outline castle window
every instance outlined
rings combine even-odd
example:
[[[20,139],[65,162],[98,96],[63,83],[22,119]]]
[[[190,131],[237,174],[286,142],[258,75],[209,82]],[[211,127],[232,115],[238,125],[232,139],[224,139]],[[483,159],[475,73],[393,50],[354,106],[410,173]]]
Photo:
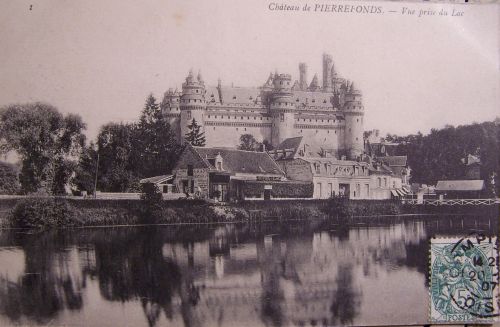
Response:
[[[248,130],[246,129],[248,128],[244,128],[244,131]]]
[[[296,102],[299,102],[299,98],[298,99],[297,97]]]
[[[333,120],[333,124],[334,123],[337,121]]]
[[[324,99],[323,103],[327,103],[326,99],[325,101]]]
[[[193,165],[189,164],[187,166],[187,176],[193,176]]]
[[[217,118],[217,116],[216,114],[214,118]]]
[[[312,102],[315,103],[315,99],[312,99]]]
[[[187,115],[188,119],[191,119],[192,115],[191,117],[191,111],[187,111]]]
[[[248,116],[247,119],[248,120],[251,118]]]
[[[333,132],[336,134],[337,134],[337,131]]]
[[[208,118],[210,118],[210,115],[208,115]]]
[[[359,119],[357,119],[357,122],[359,122]]]
[[[356,137],[356,141],[358,141],[358,137]]]
[[[233,99],[236,99],[236,96],[233,96]]]
[[[301,129],[300,132],[301,133],[304,131]]]
[[[217,127],[213,127],[213,130],[217,129],[215,128]]]
[[[214,97],[214,94],[211,94],[211,97]]]
[[[254,119],[255,121],[257,117],[254,117]]]
[[[260,120],[263,120],[262,116],[261,118],[260,116]]]
[[[236,128],[236,132],[237,131],[240,129]]]
[[[282,112],[280,115],[280,121],[283,122],[284,120],[284,115]]]

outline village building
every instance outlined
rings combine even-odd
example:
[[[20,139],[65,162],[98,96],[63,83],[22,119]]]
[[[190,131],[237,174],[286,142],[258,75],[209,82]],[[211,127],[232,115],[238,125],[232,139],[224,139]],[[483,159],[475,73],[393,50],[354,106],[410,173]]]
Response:
[[[294,137],[286,140],[268,153],[273,157],[284,172],[287,179],[313,183],[313,197],[317,199],[325,199],[334,196],[345,196],[351,199],[389,199],[402,196],[397,190],[402,190],[402,182],[400,177],[396,176],[389,166],[381,162],[375,161],[363,154],[356,160],[348,160],[344,157],[338,159],[331,153],[308,143],[303,137]]]
[[[440,199],[472,199],[481,198],[485,190],[485,184],[483,180],[447,180],[445,181],[438,181],[435,190]]]
[[[268,141],[274,148],[290,137],[301,136],[309,143],[315,143],[336,156],[344,155],[349,159],[354,160],[363,153],[363,136],[364,110],[361,91],[355,87],[353,83],[339,76],[330,55],[324,54],[323,59],[322,85],[316,75],[309,81],[307,74],[307,64],[299,63],[300,79],[293,82],[291,75],[287,74],[271,73],[266,82],[257,87],[237,87],[223,85],[220,79],[216,86],[207,86],[199,72],[196,77],[191,70],[182,86],[182,91],[170,89],[166,92],[161,104],[162,113],[166,117],[180,141],[184,143],[184,138],[193,120],[198,124],[206,139],[206,147],[226,147],[235,148],[239,145],[241,134],[252,134],[258,142]]]
[[[297,181],[289,181],[285,178],[285,174],[275,161],[265,152],[256,152],[225,148],[194,147],[188,144],[184,149],[178,161],[173,170],[175,187],[180,192],[193,196],[220,201],[257,199],[296,198],[312,198],[312,183]]]

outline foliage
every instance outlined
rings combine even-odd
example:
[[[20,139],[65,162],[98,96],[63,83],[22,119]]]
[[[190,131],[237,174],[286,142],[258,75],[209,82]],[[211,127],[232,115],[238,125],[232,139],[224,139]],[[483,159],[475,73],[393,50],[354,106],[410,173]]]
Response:
[[[196,120],[193,118],[191,123],[188,127],[189,131],[187,132],[185,136],[185,140],[189,143],[194,146],[198,146],[202,147],[205,146],[206,140],[203,132],[201,132],[201,126],[197,124]]]
[[[89,194],[93,193],[95,184],[95,176],[97,165],[98,153],[95,145],[92,141],[89,145],[84,147],[80,155],[77,166],[75,170],[75,175],[70,182],[80,191],[85,191]]]
[[[270,142],[266,139],[264,139],[261,145],[263,146],[263,147],[266,151],[270,151],[274,149],[274,148]]]
[[[62,199],[58,199],[50,197],[36,197],[34,198],[28,198],[21,201],[15,206],[10,217],[10,223],[12,227],[21,228],[57,227],[76,225],[75,212],[71,205],[66,201]]]
[[[134,150],[134,143],[136,140],[135,126],[133,124],[113,123],[109,123],[101,128],[100,132],[97,139],[97,144],[99,159],[98,176],[97,189],[102,191],[111,192],[126,192],[133,191],[138,182],[139,178],[138,174],[140,162],[137,154]],[[92,172],[85,172],[88,174],[96,173],[94,169]]]
[[[16,194],[19,190],[19,183],[17,175],[17,169],[11,164],[3,162],[0,162],[0,194],[10,194],[8,195]]]
[[[409,164],[412,170],[412,182],[424,183],[434,185],[438,180],[455,179],[464,179],[465,173],[465,167],[461,161],[466,155],[478,152],[481,159],[481,178],[485,180],[490,188],[491,174],[499,171],[500,167],[499,159],[500,147],[500,125],[494,122],[486,122],[479,124],[474,124],[455,127],[447,126],[442,129],[432,129],[430,134],[424,136],[420,133],[403,137],[391,136],[392,139],[400,144],[396,150],[396,155],[407,155]],[[496,185],[498,191],[498,179]]]
[[[136,134],[135,151],[137,158],[141,163],[138,167],[137,175],[141,177],[150,177],[164,174],[171,171],[180,152],[180,147],[177,143],[175,136],[168,122],[163,116],[154,96],[151,93],[147,98],[145,106],[141,114],[140,120],[136,127]]]
[[[61,185],[65,185],[71,173],[71,166],[68,162],[72,157],[78,154],[84,144],[85,138],[83,132],[85,125],[82,121],[80,116],[71,114],[63,116],[56,108],[50,105],[38,102],[18,105],[11,105],[0,109],[0,153],[6,153],[14,150],[20,156],[22,164],[20,178],[21,188],[24,193],[31,193],[43,189],[49,193],[62,193]]]
[[[259,145],[260,145],[256,140],[253,135],[249,134],[244,134],[240,136],[240,144],[238,148],[238,149],[242,150],[251,151],[258,151],[259,149]]]
[[[157,185],[152,183],[141,184],[141,214],[144,222],[153,222],[161,215],[162,207],[162,194],[159,189]]]
[[[297,183],[283,182],[284,183],[277,182],[273,182],[272,185],[271,196],[274,198],[311,198],[313,194],[313,184],[307,182],[301,183],[295,182]],[[243,188],[245,196],[250,197],[256,197],[261,196],[264,192],[264,186],[266,183],[255,181],[245,181]]]

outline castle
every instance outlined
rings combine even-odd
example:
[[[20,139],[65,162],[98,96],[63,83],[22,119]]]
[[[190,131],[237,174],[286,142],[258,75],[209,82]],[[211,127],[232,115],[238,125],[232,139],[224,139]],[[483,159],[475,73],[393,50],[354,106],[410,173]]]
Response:
[[[182,86],[182,92],[170,89],[166,92],[161,104],[162,112],[173,128],[178,138],[183,142],[193,118],[205,134],[207,147],[222,147],[235,148],[240,144],[240,135],[251,134],[259,142],[267,141],[275,148],[285,140],[294,137],[301,136],[307,145],[318,150],[318,155],[340,158],[355,159],[363,153],[363,123],[364,111],[361,92],[350,82],[337,74],[331,55],[323,54],[322,85],[315,74],[310,83],[307,76],[307,66],[304,62],[299,64],[300,79],[293,81],[290,74],[271,73],[265,83],[258,87],[242,87],[224,86],[219,79],[217,86],[207,86],[199,72],[196,78],[191,70]]]

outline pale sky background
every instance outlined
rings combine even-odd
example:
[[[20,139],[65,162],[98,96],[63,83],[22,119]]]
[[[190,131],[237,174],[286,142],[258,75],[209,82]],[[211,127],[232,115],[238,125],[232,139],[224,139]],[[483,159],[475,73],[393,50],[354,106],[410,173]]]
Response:
[[[309,79],[316,71],[321,81],[321,57],[323,52],[331,53],[338,72],[355,83],[363,91],[365,110],[365,129],[377,128],[384,132],[403,134],[428,131],[432,128],[491,120],[500,115],[499,104],[499,5],[458,5],[448,6],[426,3],[373,2],[369,4],[382,6],[385,13],[381,15],[334,13],[273,12],[268,10],[269,1],[255,0],[149,0],[143,1],[121,0],[0,0],[0,106],[18,102],[43,101],[53,104],[62,111],[80,114],[88,125],[88,135],[94,138],[101,125],[110,121],[131,121],[137,118],[150,91],[160,100],[169,87],[180,87],[190,68],[201,70],[207,84],[216,85],[219,76],[225,85],[256,86],[263,84],[271,71],[291,73],[294,79],[298,79],[298,62],[305,61],[309,67]],[[388,10],[400,10],[404,6],[416,9],[442,9],[464,11],[464,17],[406,17]],[[363,2],[326,1],[307,3],[359,4]],[[287,0],[282,3],[303,5],[306,1]]]

